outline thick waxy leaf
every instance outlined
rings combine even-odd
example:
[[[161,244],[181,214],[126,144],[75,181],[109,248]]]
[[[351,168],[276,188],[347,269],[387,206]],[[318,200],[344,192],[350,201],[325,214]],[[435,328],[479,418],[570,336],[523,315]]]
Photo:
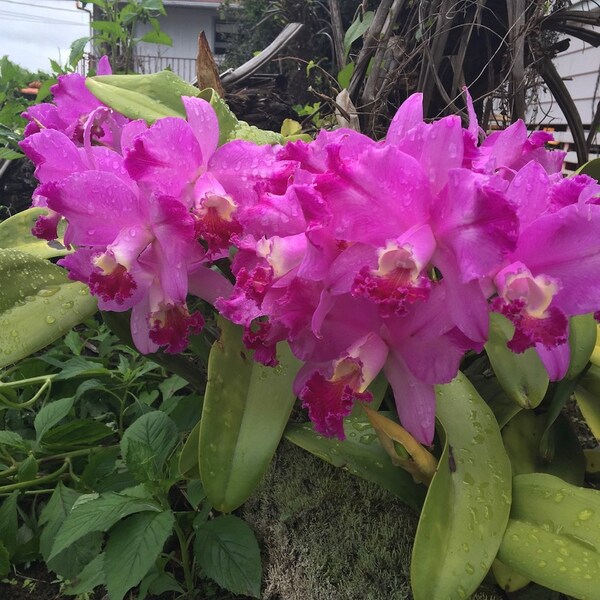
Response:
[[[465,373],[478,392],[490,407],[494,414],[500,428],[504,427],[522,408],[509,398],[489,367],[489,361],[486,356],[482,356],[466,369]]]
[[[100,101],[122,114],[131,119],[142,119],[151,124],[158,119],[163,117],[172,116],[185,118],[186,113],[180,96],[198,96],[199,90],[187,83],[170,71],[162,71],[156,74],[144,75],[110,75],[98,76],[86,79],[86,86]]]
[[[600,182],[600,159],[596,158],[586,163],[577,169],[576,174],[584,174],[590,176]]]
[[[114,493],[109,493],[102,496],[93,495],[86,497],[80,497],[67,517],[56,536],[49,559],[57,555],[72,544],[76,542],[89,533],[97,531],[105,532],[120,520],[129,515],[145,511],[156,512],[161,512],[160,508],[153,500]]]
[[[13,250],[0,249],[0,367],[15,362],[44,347],[63,335],[70,329],[96,312],[96,300],[90,296],[87,287],[80,283],[70,281],[63,269],[47,261],[26,253]]]
[[[199,447],[200,425],[200,420],[194,427],[190,433],[182,449],[179,460],[179,470],[182,476],[191,479],[200,479],[199,464]]]
[[[496,313],[491,313],[489,338],[485,348],[494,371],[502,387],[510,398],[524,408],[534,408],[540,404],[547,390],[549,383],[548,374],[535,350],[531,348],[520,354],[514,353],[505,345],[513,336],[514,326],[504,317]]]
[[[595,347],[596,341],[597,324],[592,314],[571,317],[569,324],[569,328],[570,364],[566,376],[567,379],[571,379],[577,376],[586,366]]]
[[[519,573],[511,569],[497,559],[492,563],[492,572],[497,583],[505,592],[514,592],[524,587],[530,583],[530,580]]]
[[[597,324],[596,329],[596,341],[595,346],[590,357],[590,361],[595,367],[600,367],[600,324]]]
[[[47,211],[41,208],[30,208],[11,217],[0,224],[0,248],[15,250],[32,254],[41,258],[49,258],[66,255],[70,252],[58,241],[47,242],[49,241],[39,239],[32,235],[31,230],[37,219],[40,215],[45,214]]]
[[[411,563],[411,579],[415,600],[453,600],[468,598],[476,589],[487,573],[497,552],[508,519],[511,497],[511,473],[510,462],[504,449],[498,425],[491,410],[464,375],[460,374],[451,384],[437,386],[437,414],[440,425],[439,432],[445,446],[427,495],[418,526]]]
[[[201,523],[197,528],[194,549],[197,562],[206,575],[215,581],[222,587],[236,594],[248,595],[256,598],[260,598],[261,569],[260,550],[253,532],[247,524],[239,518],[232,515],[218,517],[211,521]]]
[[[579,407],[590,429],[596,438],[600,441],[600,367],[593,365],[579,382],[579,384],[574,393],[576,399]]]
[[[238,507],[248,498],[260,481],[271,460],[288,420],[295,398],[292,389],[292,382],[299,365],[286,344],[280,344],[278,348],[279,365],[275,368],[270,368],[253,361],[251,354],[245,350],[242,341],[242,328],[220,319],[221,337],[213,346],[209,359],[207,383],[200,429],[199,448],[199,462],[201,477],[208,499],[219,511],[228,512]]]
[[[104,568],[106,586],[111,600],[121,600],[129,589],[138,584],[147,573],[161,553],[165,542],[172,532],[174,521],[174,515],[170,510],[158,513],[143,512],[129,517],[122,522],[111,532],[105,549]]]
[[[284,137],[279,133],[267,130],[263,130],[255,126],[250,125],[244,121],[240,121],[230,134],[228,140],[240,139],[252,142],[258,145],[283,144],[285,141]]]
[[[586,459],[586,472],[596,478],[600,476],[600,447],[595,449],[590,449],[584,450],[584,454]]]
[[[419,510],[424,500],[426,491],[425,486],[416,483],[408,472],[401,468],[393,465],[386,452],[378,441],[376,432],[364,413],[362,415],[350,416],[344,420],[344,431],[347,438],[342,441],[325,437],[315,432],[311,424],[289,424],[285,432],[285,437],[295,444],[335,466],[344,468],[354,475],[376,483],[399,497],[402,501],[415,510]]]
[[[498,558],[508,566],[541,585],[579,599],[593,599],[598,597],[598,582],[600,578],[600,491],[573,486],[556,477],[545,474],[516,475],[513,484],[513,502],[510,520],[498,553]]]
[[[226,103],[213,88],[207,88],[199,92],[198,96],[211,104],[217,116],[219,123],[219,145],[223,144],[230,139],[233,132],[240,122],[230,109]]]
[[[541,472],[555,475],[574,485],[582,485],[585,473],[585,458],[576,434],[573,430],[568,419],[560,414],[551,427],[550,433],[555,451],[552,457],[542,458],[539,450],[540,442],[546,427],[546,414],[537,415],[530,411],[521,411],[501,430],[505,448],[511,460],[513,475]]]

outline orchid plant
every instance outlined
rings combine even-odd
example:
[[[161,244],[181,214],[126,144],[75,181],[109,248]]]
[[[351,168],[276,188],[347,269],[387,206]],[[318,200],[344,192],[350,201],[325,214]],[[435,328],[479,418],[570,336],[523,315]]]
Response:
[[[556,477],[555,461],[564,459],[561,440],[552,435],[559,411],[574,391],[596,436],[600,435],[595,313],[600,309],[600,185],[584,172],[564,179],[560,171],[565,153],[545,148],[552,136],[540,131],[529,136],[523,121],[488,136],[481,130],[467,89],[468,126],[457,115],[424,122],[421,94],[413,94],[400,106],[384,140],[375,141],[351,129],[321,131],[314,140],[288,138],[240,123],[212,90],[197,91],[167,72],[151,76],[112,76],[108,64],[102,62],[94,79],[64,74],[53,91],[54,103],[32,107],[22,151],[35,163],[39,185],[32,199],[36,257],[5,246],[3,261],[21,261],[22,269],[55,255],[66,272],[65,292],[87,303],[81,312],[61,311],[62,326],[5,352],[4,365],[37,350],[97,308],[126,318],[132,342],[141,354],[179,354],[203,336],[204,323],[217,314],[222,336],[211,351],[203,414],[186,445],[184,473],[198,473],[215,508],[228,513],[242,504],[260,480],[282,435],[322,457],[389,488],[413,508],[422,509],[411,567],[416,599],[468,598],[491,569],[505,590],[533,581],[578,598],[596,598],[600,559],[600,493],[583,487],[583,475]],[[524,427],[524,436],[533,436],[542,418],[544,459],[541,466],[522,467],[524,452],[537,464],[542,447],[517,448],[508,433],[525,414],[540,417]],[[312,423],[287,423],[296,397]],[[557,513],[557,493],[567,500]],[[585,460],[580,450],[572,463]]]

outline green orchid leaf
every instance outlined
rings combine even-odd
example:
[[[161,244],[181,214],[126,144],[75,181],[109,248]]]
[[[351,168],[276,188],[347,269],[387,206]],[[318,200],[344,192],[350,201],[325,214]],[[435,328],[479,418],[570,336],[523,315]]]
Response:
[[[583,415],[586,422],[596,439],[600,441],[600,367],[592,365],[588,371],[581,379],[574,392],[577,403]]]
[[[206,88],[199,92],[198,96],[211,104],[217,116],[219,123],[219,146],[232,139],[232,132],[239,126],[240,122],[230,109],[227,104],[213,88]]]
[[[421,515],[414,544],[411,566],[411,580],[415,600],[457,600],[467,598],[474,592],[488,572],[495,557],[508,520],[511,500],[511,469],[509,459],[504,449],[499,428],[491,410],[466,377],[460,374],[452,383],[436,387],[439,433],[444,445],[437,470],[431,482]]]
[[[345,419],[344,424],[345,440],[326,438],[316,432],[310,423],[300,424],[290,423],[286,429],[285,438],[336,467],[343,467],[352,474],[377,484],[393,493],[406,504],[417,511],[421,508],[426,494],[426,486],[416,483],[408,472],[401,468],[393,465],[388,455],[378,441],[375,431],[366,415],[362,411]]]
[[[102,102],[130,119],[142,119],[151,124],[158,119],[170,116],[186,118],[186,115],[181,96],[199,96],[199,90],[186,82],[170,71],[162,71],[158,73],[147,75],[103,75],[86,79],[86,87]]]
[[[243,121],[239,121],[235,128],[229,133],[228,141],[237,139],[249,141],[259,145],[265,145],[284,144],[286,140],[282,134],[267,130],[262,130]]]
[[[200,479],[199,464],[199,448],[200,422],[199,420],[190,433],[182,449],[179,459],[179,471],[183,477],[190,479]]]
[[[15,215],[0,223],[0,248],[15,250],[32,254],[40,258],[51,258],[65,255],[72,252],[64,247],[60,241],[47,241],[36,238],[31,232],[33,226],[39,216],[47,213],[47,210],[40,208],[30,208]],[[64,229],[64,222],[59,229],[60,234]]]
[[[529,409],[534,408],[540,404],[548,388],[549,382],[548,374],[535,350],[531,348],[520,354],[513,353],[506,345],[513,335],[515,327],[503,315],[491,312],[490,317],[490,332],[485,348],[495,374],[500,384],[508,396],[520,406]]]
[[[492,565],[492,572],[497,584],[506,592],[511,593],[523,588],[529,584],[531,580],[523,576],[505,565],[497,559],[495,559]]]
[[[47,261],[26,253],[14,250],[0,249],[0,368],[17,361],[41,349],[67,333],[72,327],[82,322],[97,311],[96,299],[91,297],[86,286],[80,283],[69,280],[65,270]]]
[[[585,458],[578,439],[568,419],[561,415],[554,421],[549,431],[556,450],[550,459],[544,459],[539,452],[540,441],[546,430],[547,418],[545,414],[536,415],[531,411],[523,411],[518,414],[503,428],[502,433],[505,448],[511,460],[513,475],[524,474],[538,472],[548,473],[562,478],[566,481],[575,485],[582,485],[585,473]]]
[[[220,318],[221,337],[212,347],[208,367],[208,381],[205,395],[199,435],[199,463],[202,482],[208,499],[220,512],[229,512],[240,506],[256,488],[268,466],[282,435],[295,400],[292,390],[292,382],[300,365],[285,343],[278,346],[279,365],[272,369],[254,361],[251,354],[244,347],[242,341],[242,328]]]
[[[600,157],[589,161],[577,169],[576,174],[582,174],[587,175],[599,181],[600,181]]]
[[[585,368],[595,347],[597,327],[596,322],[592,314],[574,316],[569,319],[569,332],[570,362],[566,377],[568,379],[573,379]]]
[[[513,483],[513,503],[509,522],[498,553],[498,558],[506,565],[533,581],[550,589],[581,600],[597,598],[600,578],[600,491],[573,486],[556,477],[547,474],[535,473],[515,476]]]

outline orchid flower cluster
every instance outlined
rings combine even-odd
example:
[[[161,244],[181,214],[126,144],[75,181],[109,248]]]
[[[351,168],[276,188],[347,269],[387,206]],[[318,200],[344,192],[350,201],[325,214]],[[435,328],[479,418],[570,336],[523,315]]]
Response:
[[[343,422],[356,401],[370,401],[369,385],[382,370],[392,387],[402,425],[424,444],[433,442],[436,385],[453,380],[465,351],[481,352],[488,337],[490,311],[501,313],[515,325],[509,348],[518,353],[534,347],[554,381],[564,376],[569,364],[568,317],[600,309],[600,185],[583,174],[564,179],[560,172],[565,153],[545,149],[552,136],[540,131],[529,136],[522,121],[487,137],[480,131],[468,92],[469,126],[465,129],[456,115],[425,123],[420,94],[411,95],[397,111],[384,141],[375,141],[352,130],[321,131],[313,142],[293,141],[283,146],[262,146],[236,139],[218,147],[219,123],[212,106],[200,98],[182,97],[188,120],[169,116],[152,123],[131,121],[101,103],[87,91],[83,77],[66,74],[53,89],[54,103],[31,108],[23,149],[34,162],[39,183],[33,204],[49,209],[33,230],[41,238],[53,240],[60,217],[68,221],[63,243],[75,250],[59,262],[73,279],[86,283],[103,311],[131,311],[131,335],[140,352],[181,352],[203,325],[202,315],[188,309],[188,294],[208,301],[226,318],[244,327],[244,342],[258,361],[275,366],[277,344],[285,340],[303,364],[293,386],[319,433],[344,439]],[[234,283],[216,267],[229,260]]]

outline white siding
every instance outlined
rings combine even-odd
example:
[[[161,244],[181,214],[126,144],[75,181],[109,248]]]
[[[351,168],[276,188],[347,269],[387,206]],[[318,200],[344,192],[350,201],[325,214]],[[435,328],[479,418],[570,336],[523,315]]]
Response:
[[[185,80],[191,81],[195,78],[196,72],[195,60],[197,55],[197,43],[199,32],[204,31],[211,49],[214,49],[215,33],[215,27],[218,14],[217,8],[213,8],[194,6],[166,6],[168,15],[159,17],[161,29],[171,37],[174,45],[168,46],[155,44],[141,43],[136,47],[136,67],[139,72],[153,73],[168,68],[172,70]],[[137,30],[137,36],[142,37],[144,33],[150,30],[149,25],[140,25]]]
[[[595,48],[575,38],[571,38],[571,44],[568,50],[557,56],[554,63],[566,86],[574,100],[582,119],[583,124],[589,126],[593,118],[597,105],[600,100],[599,80],[600,64],[600,48]],[[565,119],[560,109],[552,99],[550,95],[545,89],[539,94],[541,114],[548,113],[548,117],[545,121],[549,123],[566,123]]]

